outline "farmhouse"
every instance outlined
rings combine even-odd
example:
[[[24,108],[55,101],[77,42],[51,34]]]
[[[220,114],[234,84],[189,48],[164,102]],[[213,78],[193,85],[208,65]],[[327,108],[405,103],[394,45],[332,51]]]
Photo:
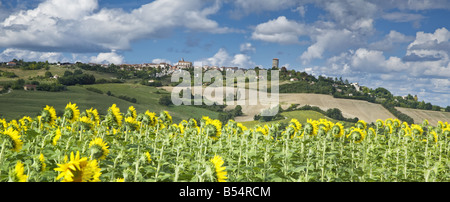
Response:
[[[7,62],[6,65],[9,66],[16,66],[16,63],[14,62]]]

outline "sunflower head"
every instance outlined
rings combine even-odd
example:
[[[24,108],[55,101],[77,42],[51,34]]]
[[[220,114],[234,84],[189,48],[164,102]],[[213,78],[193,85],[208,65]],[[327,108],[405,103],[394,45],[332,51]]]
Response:
[[[382,128],[384,125],[384,121],[380,119],[377,119],[375,124],[377,124],[375,125],[379,128]]]
[[[9,176],[9,181],[12,182],[27,182],[28,175],[24,175],[24,165],[21,161],[17,161],[16,165],[13,170],[10,171]]]
[[[374,128],[369,128],[367,132],[368,134],[369,135],[373,137],[376,136],[376,132]]]
[[[202,121],[203,132],[208,133],[206,134],[214,140],[217,140],[220,136],[221,134],[222,124],[219,120],[215,120],[211,119],[208,117],[204,117],[203,116]]]
[[[450,126],[447,126],[447,127],[443,129],[442,133],[444,136],[445,137],[450,137]]]
[[[342,123],[339,122],[335,124],[331,129],[331,133],[334,137],[339,138],[343,136],[344,134],[344,125],[343,127]]]
[[[146,158],[148,163],[150,163],[152,161],[151,156],[149,152],[146,152],[145,155]]]
[[[411,132],[412,132],[414,136],[421,136],[423,133],[423,129],[420,125],[412,124],[411,127]]]
[[[227,175],[226,167],[223,166],[224,162],[220,156],[216,155],[209,161],[213,164],[213,165],[215,169],[215,174],[218,182],[226,182],[227,178],[228,178]]]
[[[8,128],[8,129],[2,132],[0,132],[0,141],[1,139],[4,145],[5,143],[5,147],[16,152],[18,152],[21,150],[23,143],[21,139],[20,139],[21,137],[19,133],[19,131],[15,130],[12,128]]]
[[[77,105],[74,103],[73,105],[70,101],[66,106],[65,109],[64,114],[63,116],[68,120],[71,122],[72,122],[76,121],[79,117],[80,116],[80,112]]]
[[[307,119],[307,123],[305,124],[303,128],[303,132],[302,136],[305,135],[309,135],[314,136],[318,134],[319,128],[317,121],[314,120],[314,121],[310,119]]]
[[[132,117],[134,119],[138,118],[137,117],[137,113],[135,108],[133,107],[135,106],[130,106],[127,111],[127,114],[124,116],[128,117]]]
[[[120,126],[122,125],[122,121],[123,117],[121,113],[119,108],[115,105],[117,104],[113,104],[108,110],[107,114],[105,120],[106,118],[107,123],[111,126],[115,125]]]
[[[358,120],[358,121],[355,125],[355,127],[361,129],[361,130],[365,130],[367,127],[367,123],[363,120]]]
[[[300,124],[300,122],[296,119],[291,119],[290,123],[288,124],[291,125],[292,125],[295,130],[295,132],[297,132],[302,129],[302,124]]]
[[[78,150],[75,156],[72,151],[69,162],[67,162],[68,158],[66,156],[63,164],[58,164],[57,163],[58,167],[53,170],[58,171],[61,173],[57,176],[57,180],[63,178],[62,182],[96,182],[100,181],[99,178],[101,174],[101,170],[98,166],[97,160],[88,160],[87,157],[80,158]]]
[[[126,118],[125,119],[125,124],[128,128],[128,129],[133,131],[135,130],[139,130],[140,124],[137,120],[130,116]]]
[[[91,154],[91,157],[94,159],[102,160],[106,158],[106,157],[109,153],[109,146],[106,145],[108,144],[104,142],[102,138],[95,138],[90,142],[89,146]]]
[[[55,109],[52,107],[47,105],[42,111],[41,114],[40,118],[43,123],[47,123],[51,125],[54,124],[57,118]]]
[[[90,118],[86,116],[82,116],[84,117],[79,118],[78,123],[84,128],[82,129],[89,130],[93,130],[95,125],[95,122],[90,119]]]
[[[58,128],[57,130],[56,128],[55,135],[52,140],[52,145],[56,146],[57,143],[61,136],[61,129]]]
[[[168,111],[165,111],[161,112],[159,117],[165,125],[169,125],[173,123],[172,118],[172,117],[169,113]]]
[[[361,143],[365,138],[367,134],[366,131],[363,130],[359,128],[354,128],[347,136],[347,138],[351,138],[351,141],[352,139],[354,143]]]
[[[96,124],[99,124],[100,119],[97,109],[96,109],[90,108],[92,109],[86,110],[86,116],[92,121]]]
[[[147,110],[144,115],[142,121],[144,123],[149,125],[150,126],[155,126],[157,122],[157,120],[156,113],[152,112],[151,112]]]

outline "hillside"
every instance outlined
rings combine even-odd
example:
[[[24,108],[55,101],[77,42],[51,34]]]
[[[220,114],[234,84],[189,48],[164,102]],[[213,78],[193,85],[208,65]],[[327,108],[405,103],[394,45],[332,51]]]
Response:
[[[144,113],[147,109],[158,114],[164,109],[170,112],[175,122],[192,117],[200,118],[207,113],[212,118],[217,118],[219,113],[208,110],[190,106],[182,106],[178,107],[174,106],[168,107],[158,104],[158,100],[165,93],[157,88],[133,84],[94,84],[96,85],[76,86],[67,86],[68,91],[57,92],[35,91],[14,90],[10,93],[0,95],[0,116],[9,119],[17,119],[25,116],[37,116],[43,108],[47,105],[55,107],[56,111],[62,113],[68,102],[76,103],[81,111],[92,107],[98,110],[100,114],[105,114],[107,110],[112,104],[116,104],[120,108],[122,113],[126,112],[129,106],[134,106],[139,113]],[[88,91],[86,87],[91,87],[99,89],[105,92],[109,91],[116,96],[122,95],[126,95],[137,99],[137,103],[132,103],[115,97]]]
[[[429,124],[434,125],[436,125],[438,121],[449,122],[450,122],[450,112],[435,111],[423,110],[416,109],[404,108],[397,107],[397,110],[401,111],[401,112],[406,114],[414,119],[415,123],[418,124],[422,123],[425,119],[429,121]]]

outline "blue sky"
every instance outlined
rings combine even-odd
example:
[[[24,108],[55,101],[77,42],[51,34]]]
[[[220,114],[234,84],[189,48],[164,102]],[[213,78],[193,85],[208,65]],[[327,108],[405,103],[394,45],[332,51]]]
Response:
[[[385,87],[396,95],[417,94],[421,100],[442,106],[450,106],[450,0],[385,0],[381,1],[371,0],[224,0],[137,0],[133,1],[109,0],[0,0],[0,61],[8,61],[14,58],[35,61],[65,62],[126,63],[132,64],[156,62],[169,62],[174,65],[180,59],[209,65],[270,68],[272,58],[279,58],[281,66],[318,75],[341,77],[371,88]]]

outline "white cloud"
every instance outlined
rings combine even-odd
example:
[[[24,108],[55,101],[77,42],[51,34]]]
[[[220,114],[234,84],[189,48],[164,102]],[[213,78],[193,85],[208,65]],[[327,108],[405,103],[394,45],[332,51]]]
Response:
[[[14,47],[24,49],[44,51],[89,52],[100,52],[129,49],[131,42],[145,38],[159,38],[166,37],[171,30],[181,27],[191,31],[197,31],[215,33],[222,33],[236,31],[229,28],[219,26],[216,21],[208,19],[209,15],[216,13],[220,7],[219,0],[212,4],[201,0],[187,0],[183,1],[171,0],[157,0],[142,6],[129,12],[117,9],[98,8],[98,0],[46,0],[33,9],[23,10],[10,16],[0,23],[0,47]]]
[[[253,53],[257,50],[256,49],[251,43],[244,43],[240,45],[240,52],[246,54]]]
[[[347,49],[354,44],[353,43],[357,41],[351,31],[346,29],[341,30],[318,30],[316,35],[312,36],[314,43],[310,46],[307,49],[300,57],[303,61],[304,65],[313,59],[318,59],[323,58],[323,54],[327,51],[336,52],[340,52]]]
[[[243,16],[247,15],[251,13],[261,13],[267,11],[276,11],[281,9],[285,9],[297,4],[297,2],[296,1],[288,0],[235,0],[233,2],[235,6],[236,10],[235,10],[231,12],[231,16],[235,18],[239,18]]]
[[[407,36],[401,33],[394,30],[391,30],[385,37],[385,38],[381,40],[370,44],[370,48],[377,50],[381,50],[384,51],[393,49],[396,46],[394,45],[410,42],[414,40],[414,37],[410,36]]]
[[[288,20],[285,16],[280,16],[276,19],[274,19],[264,23],[262,23],[256,26],[252,35],[252,39],[283,44],[295,44],[299,43],[299,37],[303,35],[307,35],[308,33],[307,27],[303,24],[298,23],[292,20]]]
[[[22,59],[25,61],[47,61],[51,63],[53,63],[61,61],[65,61],[67,60],[63,55],[62,53],[52,52],[40,52],[17,49],[9,48],[3,51],[0,55],[0,61],[10,61],[14,59],[18,59],[18,60]]]
[[[252,61],[250,56],[243,54],[236,54],[231,62],[233,66],[236,66],[242,68],[252,68],[256,66],[256,64]]]
[[[252,68],[256,66],[254,62],[251,59],[251,57],[245,54],[236,54],[232,56],[223,48],[220,48],[217,53],[213,56],[202,60],[203,65],[218,66],[218,67],[227,66],[236,66],[242,68]]]
[[[172,62],[170,60],[157,58],[155,59],[154,60],[153,58],[152,63],[160,64],[158,63],[163,63],[172,64]]]
[[[96,56],[92,56],[90,59],[90,62],[94,63],[103,64],[123,64],[124,60],[124,57],[120,55],[118,55],[114,50],[113,52],[105,53],[100,53]]]

